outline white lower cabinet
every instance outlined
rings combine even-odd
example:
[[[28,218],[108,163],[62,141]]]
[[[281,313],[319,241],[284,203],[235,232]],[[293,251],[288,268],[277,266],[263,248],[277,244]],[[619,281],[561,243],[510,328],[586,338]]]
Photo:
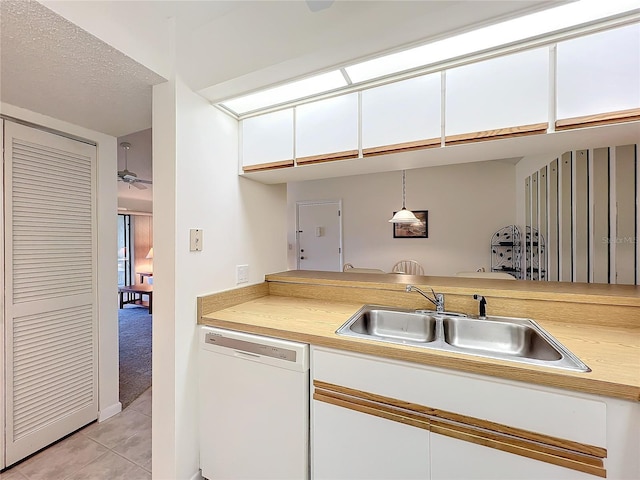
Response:
[[[312,478],[316,480],[333,479],[489,479],[493,480],[534,479],[556,480],[640,479],[640,403],[440,368],[320,347],[312,347]]]
[[[431,432],[431,479],[436,480],[539,480],[543,479],[564,480],[585,480],[597,478],[591,475],[526,457],[506,452]]]
[[[319,401],[313,401],[313,449],[312,458],[313,478],[317,480],[387,480],[391,479],[400,480],[429,480],[429,432],[423,429],[365,413]]]

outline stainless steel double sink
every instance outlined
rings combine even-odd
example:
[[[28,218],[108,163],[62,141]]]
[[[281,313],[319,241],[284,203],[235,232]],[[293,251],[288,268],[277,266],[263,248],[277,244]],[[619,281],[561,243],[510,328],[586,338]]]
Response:
[[[591,369],[552,336],[531,319],[490,316],[485,319],[470,318],[463,314],[422,310],[414,310],[372,305],[365,305],[335,332],[340,335],[405,345],[511,361],[589,373]]]

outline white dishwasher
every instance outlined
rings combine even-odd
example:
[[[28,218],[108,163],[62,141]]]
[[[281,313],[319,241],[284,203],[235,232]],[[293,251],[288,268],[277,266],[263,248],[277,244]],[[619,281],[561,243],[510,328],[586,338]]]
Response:
[[[212,480],[250,480],[283,479],[300,480],[309,478],[309,345],[204,326],[200,333],[199,385],[200,397],[200,465],[203,477]]]

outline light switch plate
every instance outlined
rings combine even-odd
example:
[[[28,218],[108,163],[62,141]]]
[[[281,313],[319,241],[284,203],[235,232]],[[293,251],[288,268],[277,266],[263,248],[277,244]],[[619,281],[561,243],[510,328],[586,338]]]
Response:
[[[202,251],[203,233],[202,229],[190,229],[190,251]]]
[[[249,281],[249,265],[237,265],[237,284],[246,283]]]

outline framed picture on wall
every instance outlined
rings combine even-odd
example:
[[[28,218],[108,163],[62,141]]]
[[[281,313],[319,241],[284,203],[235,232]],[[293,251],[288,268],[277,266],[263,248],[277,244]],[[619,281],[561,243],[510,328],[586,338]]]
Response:
[[[413,212],[418,219],[420,223],[410,224],[393,224],[393,238],[428,238],[428,211],[424,210],[418,211],[414,210]]]

